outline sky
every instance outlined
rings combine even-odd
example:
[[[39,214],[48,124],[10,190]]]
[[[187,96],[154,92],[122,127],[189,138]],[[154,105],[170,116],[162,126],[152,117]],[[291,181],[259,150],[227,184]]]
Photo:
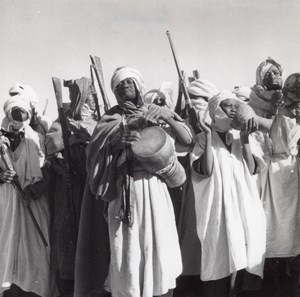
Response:
[[[190,77],[194,69],[199,69],[201,77],[214,83],[219,90],[226,89],[232,90],[235,85],[252,86],[255,82],[255,72],[258,64],[270,56],[282,63],[287,75],[300,71],[300,1],[294,0],[125,0],[0,0],[0,101],[1,107],[8,97],[8,90],[15,82],[22,82],[31,85],[36,91],[40,99],[39,107],[42,111],[48,98],[46,115],[54,120],[57,116],[55,99],[51,77],[57,77],[63,79],[75,79],[85,76],[90,77],[90,54],[101,58],[106,88],[111,104],[115,105],[115,100],[110,88],[110,79],[115,68],[121,66],[128,66],[138,69],[143,75],[147,90],[157,88],[165,81],[173,82],[174,101],[177,97],[178,78],[166,31],[170,31],[181,69]],[[68,90],[64,88],[64,102],[68,101]],[[0,119],[4,116],[0,108]]]

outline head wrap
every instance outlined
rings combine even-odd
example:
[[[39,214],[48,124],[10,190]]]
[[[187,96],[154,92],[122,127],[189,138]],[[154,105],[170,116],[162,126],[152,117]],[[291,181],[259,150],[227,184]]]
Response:
[[[141,74],[138,70],[128,67],[120,67],[122,68],[117,68],[114,73],[111,80],[111,88],[114,93],[116,93],[116,89],[118,84],[122,81],[128,78],[132,78],[134,81],[138,90],[141,95],[144,95],[145,89],[144,82]]]
[[[275,66],[279,69],[281,77],[283,74],[283,69],[280,63],[279,63],[272,58],[270,57],[269,56],[266,60],[259,64],[259,65],[256,71],[256,84],[262,86],[263,86],[263,80],[265,75],[270,68],[270,67],[274,65]]]
[[[30,103],[27,99],[28,98],[21,95],[16,95],[6,100],[3,107],[3,110],[6,116],[3,120],[2,125],[3,128],[8,130],[9,126],[13,126],[17,129],[21,129],[29,125],[30,122],[32,109]],[[13,119],[11,115],[11,112],[14,107],[17,107],[27,112],[29,116],[27,120],[23,122],[20,122]]]
[[[119,106],[125,112],[129,114],[134,114],[145,111],[143,96],[145,92],[145,87],[143,79],[141,74],[138,70],[128,67],[121,67],[116,69],[112,77],[111,82],[111,88],[115,95]],[[138,96],[137,105],[130,101],[127,101],[120,97],[117,91],[117,87],[119,83],[128,78],[133,79],[137,92],[137,98]]]
[[[238,99],[235,94],[234,95],[231,91],[225,90],[223,90],[209,100],[208,105],[209,114],[212,120],[212,127],[217,131],[221,132],[225,132],[231,129],[231,125],[232,119],[227,116],[220,106],[221,102],[227,99],[231,99],[238,100]]]
[[[242,87],[238,86],[240,87],[235,87],[233,91],[234,94],[240,99],[244,101],[248,101],[250,97],[251,89],[250,87]]]
[[[82,120],[82,117],[88,116],[88,112],[89,108],[88,107],[85,103],[88,97],[91,93],[91,86],[92,82],[90,78],[82,77],[82,78],[74,80],[64,81],[64,86],[68,87],[69,89],[69,95],[71,103],[70,105],[70,109],[69,113],[71,117],[72,118],[76,120]],[[92,115],[93,111],[91,111]]]
[[[9,94],[10,96],[21,95],[27,100],[29,101],[32,107],[34,107],[38,104],[39,100],[39,99],[36,92],[35,91],[31,86],[18,82],[17,81],[9,90]]]
[[[268,118],[271,112],[272,106],[271,102],[274,94],[278,90],[267,90],[263,84],[263,80],[266,73],[270,68],[270,67],[274,65],[279,69],[281,77],[283,76],[283,68],[280,64],[270,57],[269,57],[259,65],[256,71],[256,84],[252,88],[249,98],[249,104],[254,110],[257,115]]]
[[[218,93],[218,91],[215,85],[212,83],[206,80],[202,79],[196,79],[190,83],[187,87],[188,93],[189,93],[195,96],[204,97],[208,99],[208,100]]]
[[[161,98],[165,100],[166,106],[170,108],[171,109],[173,109],[172,91],[171,86],[172,83],[170,82],[163,82],[160,88],[158,89],[153,89],[144,94],[144,100],[146,104],[151,104],[153,103],[155,99]]]

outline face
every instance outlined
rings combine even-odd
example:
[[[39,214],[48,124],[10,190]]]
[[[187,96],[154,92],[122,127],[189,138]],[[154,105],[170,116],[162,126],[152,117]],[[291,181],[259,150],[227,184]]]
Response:
[[[131,101],[135,102],[137,96],[136,92],[136,88],[134,82],[135,81],[131,78],[126,78],[126,79],[120,82],[117,86],[117,91],[120,97],[125,100],[127,101]]]
[[[95,101],[92,94],[91,94],[87,97],[86,102],[86,103],[92,111],[95,111],[96,110],[96,106]]]
[[[300,100],[300,75],[298,76],[291,76],[285,83],[285,85],[283,89],[283,92],[285,96],[285,105],[290,105],[296,102],[299,102]]]
[[[232,99],[224,99],[220,104],[221,109],[222,109],[229,118],[234,118],[236,112],[239,105],[237,101],[238,100]]]
[[[283,83],[281,75],[279,69],[274,65],[272,65],[266,73],[263,79],[263,84],[266,88],[268,90],[276,90],[281,89]]]
[[[20,108],[16,107],[13,107],[11,111],[11,115],[13,120],[20,122],[24,122],[25,121],[29,118],[29,114],[24,110]]]
[[[153,100],[153,104],[160,106],[166,106],[166,102],[165,98],[157,97],[157,98]]]

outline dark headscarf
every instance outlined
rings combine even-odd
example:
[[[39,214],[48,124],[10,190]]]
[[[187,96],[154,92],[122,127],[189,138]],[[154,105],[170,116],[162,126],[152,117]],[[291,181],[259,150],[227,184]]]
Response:
[[[82,109],[88,97],[91,93],[91,86],[92,82],[90,78],[82,77],[82,78],[74,80],[64,81],[64,86],[68,87],[69,89],[70,97],[70,101],[71,101],[69,113],[70,117],[74,119],[75,120],[82,120]]]

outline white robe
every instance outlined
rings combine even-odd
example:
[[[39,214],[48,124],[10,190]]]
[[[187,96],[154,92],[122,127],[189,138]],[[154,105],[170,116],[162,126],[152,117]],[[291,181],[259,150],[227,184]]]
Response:
[[[247,271],[262,277],[264,260],[266,237],[266,222],[264,213],[255,182],[250,173],[242,154],[238,131],[232,130],[232,147],[230,153],[217,133],[218,132],[212,131],[213,170],[210,177],[202,176],[192,170],[192,182],[195,195],[195,201],[197,228],[197,233],[201,242],[202,247],[200,277],[203,281],[216,280],[229,276],[233,272],[246,268]],[[204,153],[205,141],[205,135],[202,133],[197,136],[197,142],[191,155],[191,164]]]
[[[176,279],[180,274],[182,270],[182,265],[173,207],[166,185],[160,178],[143,170],[134,171],[133,189],[131,189],[131,202],[134,208],[133,216],[134,220],[132,228],[121,222],[116,218],[121,206],[121,199],[116,199],[109,203],[108,214],[108,219],[111,253],[111,260],[109,276],[106,283],[106,289],[110,291],[114,297],[150,297],[165,294],[170,289],[175,288],[176,284]]]
[[[296,120],[280,115],[275,117],[270,132],[270,137],[272,141],[272,156],[267,171],[267,176],[266,181],[262,186],[262,198],[267,220],[267,244],[266,257],[292,257],[300,254],[300,212],[299,189],[299,159],[297,156],[298,151],[297,146],[297,142],[300,138],[300,126],[296,124]]]
[[[32,292],[44,297],[53,297],[53,285],[50,273],[50,265],[49,261],[50,247],[45,247],[42,242],[33,224],[31,217],[21,201],[19,191],[10,183],[0,184],[0,294],[4,291],[8,289],[10,284],[14,283],[20,287],[25,291]],[[15,151],[10,153],[14,169],[17,173],[19,177],[19,181],[23,189],[27,186],[36,182],[42,179],[42,173],[39,166],[45,161],[38,134],[28,126],[25,130],[25,137]],[[48,243],[49,243],[49,209],[46,197],[43,197],[30,203],[32,211]],[[0,156],[0,167],[5,168],[3,161]]]

